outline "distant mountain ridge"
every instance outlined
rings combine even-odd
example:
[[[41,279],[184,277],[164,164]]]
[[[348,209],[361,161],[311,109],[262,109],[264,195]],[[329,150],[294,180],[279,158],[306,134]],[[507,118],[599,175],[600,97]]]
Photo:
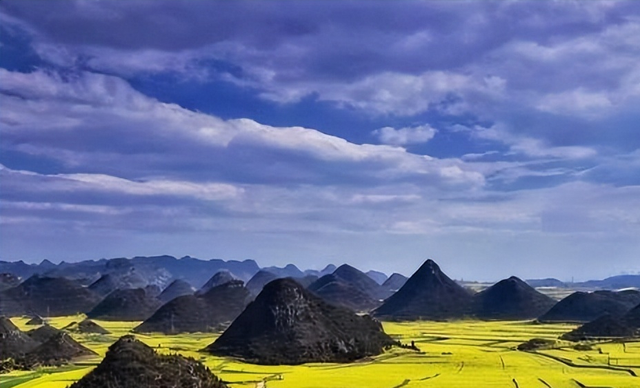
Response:
[[[640,274],[633,275],[632,273],[628,275],[619,275],[610,277],[600,280],[591,280],[584,282],[574,283],[571,285],[575,287],[594,288],[598,288],[608,290],[613,290],[627,288],[640,288]]]
[[[103,276],[111,274],[118,278],[125,276],[130,277],[129,285],[124,288],[137,288],[149,285],[156,285],[164,288],[176,279],[182,279],[198,289],[204,285],[214,274],[222,270],[228,271],[241,280],[247,281],[261,269],[254,260],[246,260],[242,261],[230,260],[226,261],[218,259],[204,260],[186,256],[179,259],[172,256],[164,255],[162,256],[138,256],[130,259],[124,258],[118,258],[94,260],[88,260],[72,263],[62,262],[58,264],[54,264],[46,260],[39,264],[27,264],[23,261],[10,262],[6,261],[0,261],[0,273],[8,273],[25,280],[35,274],[53,277],[64,277],[76,280],[85,285],[89,285],[97,281]],[[123,288],[121,283],[117,288]]]

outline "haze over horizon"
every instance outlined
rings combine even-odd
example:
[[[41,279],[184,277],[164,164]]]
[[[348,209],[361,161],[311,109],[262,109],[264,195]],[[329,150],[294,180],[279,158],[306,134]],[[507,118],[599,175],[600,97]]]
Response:
[[[454,278],[494,280],[510,276],[586,280],[640,271],[640,3],[631,1],[387,2],[191,2],[135,1],[2,1],[0,5],[0,260],[33,262],[161,255],[258,261],[261,266],[295,264],[301,268],[321,268],[329,262],[410,275],[429,257]]]

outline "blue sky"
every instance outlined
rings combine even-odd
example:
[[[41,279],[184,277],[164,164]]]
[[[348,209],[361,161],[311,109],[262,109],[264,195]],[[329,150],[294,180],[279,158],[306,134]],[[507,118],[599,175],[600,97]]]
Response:
[[[584,279],[640,272],[640,3],[631,1],[380,2],[322,1],[284,2],[72,1],[3,1],[0,5],[0,258],[4,260],[73,260],[160,254],[230,259],[256,259],[262,266],[294,263],[303,268],[320,268],[329,263],[350,263],[361,268],[410,274],[427,258],[433,258],[454,278],[495,280],[509,275]]]

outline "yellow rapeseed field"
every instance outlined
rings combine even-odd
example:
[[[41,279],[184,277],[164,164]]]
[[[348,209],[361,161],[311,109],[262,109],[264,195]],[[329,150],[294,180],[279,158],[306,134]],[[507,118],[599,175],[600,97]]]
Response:
[[[463,320],[452,322],[436,322],[384,323],[385,331],[404,343],[414,341],[420,352],[404,349],[394,349],[380,356],[350,364],[309,364],[298,366],[263,366],[248,364],[230,359],[210,356],[198,351],[214,340],[216,335],[208,333],[189,335],[138,335],[139,339],[161,352],[177,352],[201,360],[214,372],[233,387],[254,387],[265,379],[269,388],[309,388],[313,387],[360,388],[430,387],[439,388],[489,388],[494,387],[545,388],[607,387],[624,388],[640,388],[640,372],[640,342],[594,344],[590,350],[576,350],[571,343],[558,342],[557,348],[533,353],[515,351],[517,345],[532,338],[554,339],[576,326],[562,324],[544,325],[527,322],[491,322]],[[113,333],[107,336],[91,335],[73,335],[76,339],[101,355],[61,368],[47,368],[32,372],[14,372],[0,376],[0,388],[64,388],[87,373],[98,363],[110,344],[139,323],[95,321]],[[83,320],[84,316],[53,318],[50,323],[58,329],[73,321]],[[24,318],[14,318],[13,322],[23,329],[29,329]]]

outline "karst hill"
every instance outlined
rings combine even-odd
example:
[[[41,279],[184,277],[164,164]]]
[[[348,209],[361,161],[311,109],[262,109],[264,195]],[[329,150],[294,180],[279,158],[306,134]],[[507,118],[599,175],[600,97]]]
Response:
[[[473,315],[482,319],[492,319],[515,320],[536,318],[547,311],[557,302],[549,297],[537,291],[519,278],[513,276],[500,281],[487,289],[480,292],[474,296],[473,307]]]
[[[70,386],[70,388],[222,388],[228,387],[206,367],[192,358],[188,358],[178,355],[159,355],[154,350],[131,335],[127,335],[121,338],[110,347],[101,363],[93,370],[81,379]]]
[[[395,341],[385,334],[380,323],[368,316],[359,316],[350,310],[329,304],[305,289],[292,279],[278,279],[267,284],[258,296],[217,340],[205,349],[216,355],[237,357],[253,363],[264,364],[298,364],[310,362],[347,362],[381,353],[385,347],[393,345]]]
[[[446,319],[459,318],[469,315],[472,311],[472,294],[447,276],[433,260],[429,259],[414,273],[398,291],[387,299],[379,308],[374,311],[374,315],[382,319],[401,320],[432,319]]]
[[[207,332],[219,330],[222,326],[226,326],[242,312],[251,299],[251,295],[241,280],[233,280],[212,288],[202,295],[187,295],[176,298],[165,304],[139,326],[135,328],[135,332],[160,332],[170,334],[186,332]]]

